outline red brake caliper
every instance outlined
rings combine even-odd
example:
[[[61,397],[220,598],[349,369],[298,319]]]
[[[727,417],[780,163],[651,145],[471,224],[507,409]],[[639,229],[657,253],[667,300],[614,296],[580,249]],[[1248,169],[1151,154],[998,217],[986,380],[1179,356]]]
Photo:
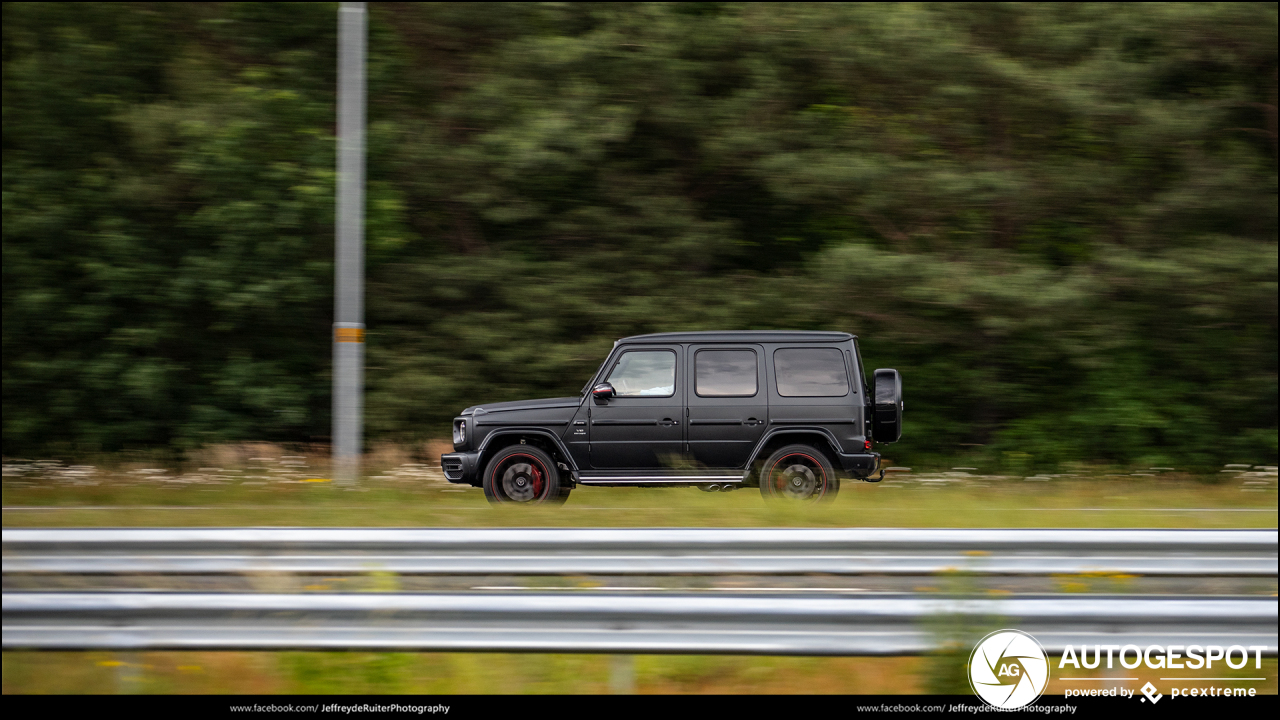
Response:
[[[539,498],[543,494],[544,480],[543,476],[537,464],[531,464],[533,476],[533,486],[535,498]]]
[[[779,494],[785,490],[786,482],[783,473],[777,470],[778,466],[787,458],[784,458],[777,463],[771,468],[770,479],[774,489],[774,492]]]

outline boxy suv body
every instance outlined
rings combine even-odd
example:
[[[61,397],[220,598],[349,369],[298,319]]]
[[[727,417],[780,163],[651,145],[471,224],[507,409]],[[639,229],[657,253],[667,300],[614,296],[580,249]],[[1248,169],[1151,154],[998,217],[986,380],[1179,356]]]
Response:
[[[866,383],[856,336],[835,332],[745,331],[666,333],[630,337],[617,341],[607,359],[577,397],[495,403],[466,408],[454,421],[454,452],[441,456],[448,481],[482,487],[491,503],[561,503],[576,485],[633,486],[699,486],[710,491],[757,486],[766,497],[811,501],[831,500],[839,489],[839,474],[872,481],[880,460],[871,442],[895,442],[900,436],[903,385],[896,370],[876,370],[871,387]]]

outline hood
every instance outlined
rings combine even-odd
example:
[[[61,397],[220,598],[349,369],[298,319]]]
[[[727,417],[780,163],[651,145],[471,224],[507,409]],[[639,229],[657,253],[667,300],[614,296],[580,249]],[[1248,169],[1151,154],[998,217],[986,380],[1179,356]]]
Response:
[[[580,396],[567,397],[514,401],[484,404],[469,407],[462,411],[461,415],[481,415],[489,413],[519,410],[549,409],[556,408],[577,408],[583,400]]]

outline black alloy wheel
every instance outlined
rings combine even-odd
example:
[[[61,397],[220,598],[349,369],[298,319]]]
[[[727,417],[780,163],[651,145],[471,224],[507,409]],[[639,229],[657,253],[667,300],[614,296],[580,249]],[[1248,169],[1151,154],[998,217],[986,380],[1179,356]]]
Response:
[[[531,445],[523,444],[507,447],[498,452],[488,464],[483,480],[483,491],[491,504],[562,504],[569,494],[569,487],[562,487],[556,463],[545,451]]]
[[[813,503],[823,503],[832,501],[839,491],[839,481],[830,462],[824,453],[810,445],[797,444],[784,447],[773,453],[763,465],[760,481],[761,494],[765,499]]]

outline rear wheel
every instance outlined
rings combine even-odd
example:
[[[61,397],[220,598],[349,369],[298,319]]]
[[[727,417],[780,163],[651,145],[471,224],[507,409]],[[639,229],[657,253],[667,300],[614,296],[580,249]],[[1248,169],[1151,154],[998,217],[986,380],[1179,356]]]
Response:
[[[781,448],[770,456],[762,466],[760,477],[760,492],[766,500],[781,500],[797,502],[826,503],[834,499],[839,489],[839,480],[825,454],[810,445],[796,444]]]
[[[498,452],[489,463],[486,469],[482,484],[485,495],[491,504],[562,504],[567,498],[571,488],[561,485],[559,472],[553,459],[545,452],[531,445],[513,445]]]

